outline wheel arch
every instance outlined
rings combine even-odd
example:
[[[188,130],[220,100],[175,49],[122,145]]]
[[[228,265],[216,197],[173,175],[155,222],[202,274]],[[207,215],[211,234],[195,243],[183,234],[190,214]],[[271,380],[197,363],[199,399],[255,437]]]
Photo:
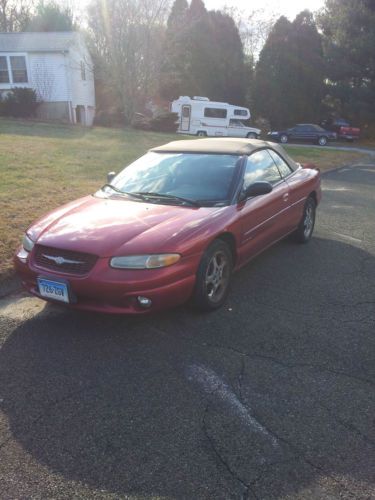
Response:
[[[220,234],[216,237],[216,239],[221,240],[228,244],[229,248],[230,248],[233,260],[233,265],[237,264],[236,263],[237,258],[237,254],[236,241],[234,236],[233,233],[227,231]]]
[[[308,197],[310,197],[314,199],[316,205],[318,204],[318,200],[316,191],[315,190],[311,192]]]

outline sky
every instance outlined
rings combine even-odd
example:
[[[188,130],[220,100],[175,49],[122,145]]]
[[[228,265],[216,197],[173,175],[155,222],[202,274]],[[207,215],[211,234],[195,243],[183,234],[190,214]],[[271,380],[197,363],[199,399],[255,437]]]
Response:
[[[267,16],[267,13],[279,15],[284,15],[292,20],[302,10],[307,9],[314,11],[320,9],[324,4],[324,0],[244,0],[203,0],[208,10],[220,9],[225,6],[234,7],[242,11],[264,10],[264,15]],[[65,0],[68,4],[72,4],[81,9],[85,7],[90,0]],[[64,0],[59,1],[64,2]]]
[[[300,12],[305,9],[313,11],[320,9],[324,4],[324,0],[263,0],[259,1],[245,0],[204,0],[205,5],[209,10],[222,8],[225,4],[229,7],[234,7],[244,11],[244,12],[259,9],[264,9],[266,16],[267,12],[274,13],[278,15],[284,15],[290,19],[293,19]]]

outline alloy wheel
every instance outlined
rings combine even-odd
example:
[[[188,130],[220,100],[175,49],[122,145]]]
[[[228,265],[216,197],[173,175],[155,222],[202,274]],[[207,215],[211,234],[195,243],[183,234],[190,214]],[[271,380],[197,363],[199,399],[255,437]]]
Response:
[[[212,256],[207,268],[205,279],[206,291],[208,299],[213,303],[219,302],[224,295],[228,286],[230,277],[230,265],[226,254],[222,251],[218,250]]]
[[[306,207],[305,211],[304,224],[304,235],[307,240],[310,236],[313,230],[315,218],[315,213],[314,208],[312,203],[309,203]]]

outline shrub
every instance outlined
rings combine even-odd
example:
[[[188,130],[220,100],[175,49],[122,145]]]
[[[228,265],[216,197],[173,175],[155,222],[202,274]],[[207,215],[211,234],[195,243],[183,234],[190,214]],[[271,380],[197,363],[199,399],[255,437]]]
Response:
[[[176,132],[178,127],[178,114],[172,112],[162,111],[152,118],[150,122],[151,130],[165,132]]]
[[[97,110],[95,117],[95,125],[107,127],[118,127],[123,126],[127,124],[125,119],[124,114],[119,108],[115,107],[111,107],[105,110]]]
[[[0,112],[2,115],[16,117],[30,117],[34,116],[39,103],[35,90],[28,88],[13,88],[3,96],[1,103]]]
[[[132,126],[137,129],[145,130],[149,130],[161,132],[176,132],[178,127],[178,115],[179,114],[165,111],[162,111],[157,113],[154,117],[150,118],[143,115],[139,113],[136,114],[132,122]]]
[[[135,113],[135,115],[131,123],[131,126],[136,129],[145,130],[151,130],[151,118],[147,117],[144,115],[140,113]]]
[[[254,126],[262,131],[262,135],[266,136],[269,131],[271,130],[271,126],[269,120],[263,117],[257,117],[254,122]]]

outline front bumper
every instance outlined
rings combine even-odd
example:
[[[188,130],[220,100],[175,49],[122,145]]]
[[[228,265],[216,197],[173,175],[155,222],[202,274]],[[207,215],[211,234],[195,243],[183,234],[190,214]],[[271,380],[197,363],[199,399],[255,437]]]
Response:
[[[195,283],[195,273],[199,263],[199,255],[183,259],[178,263],[169,267],[150,270],[125,270],[113,269],[109,267],[109,258],[100,258],[87,276],[70,275],[36,267],[30,254],[27,263],[22,262],[16,255],[14,259],[14,266],[21,279],[23,287],[30,293],[42,299],[76,309],[116,314],[144,314],[180,305],[189,299],[193,291]],[[47,299],[40,295],[37,284],[37,276],[53,280],[68,282],[71,299],[69,304]],[[152,302],[151,307],[143,308],[137,300],[138,296],[150,298]]]

